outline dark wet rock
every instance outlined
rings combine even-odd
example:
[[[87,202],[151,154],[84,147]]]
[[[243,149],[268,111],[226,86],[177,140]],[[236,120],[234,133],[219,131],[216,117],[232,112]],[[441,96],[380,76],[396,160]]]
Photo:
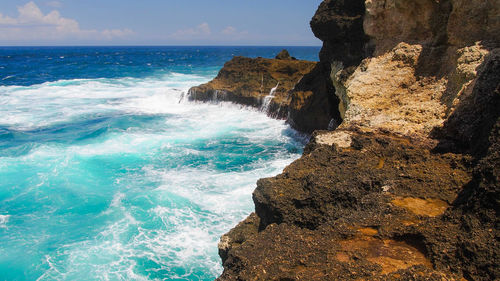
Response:
[[[367,46],[369,38],[365,33],[363,27],[363,21],[365,13],[365,0],[325,0],[319,6],[310,23],[311,28],[315,36],[324,42],[320,54],[320,61],[324,62],[341,61],[345,67],[359,64],[363,58],[369,55],[370,51]]]
[[[313,71],[307,75],[303,79],[291,94],[291,103],[289,121],[296,129],[304,132],[311,133],[315,130],[333,129],[343,122],[339,107],[340,99],[331,77],[332,69],[332,63],[335,62],[348,69],[358,65],[362,59],[371,53],[369,46],[369,38],[363,31],[363,20],[365,12],[365,5],[363,0],[326,0],[321,3],[310,23],[312,30],[316,37],[324,42],[320,54],[320,61]]]
[[[335,94],[335,89],[329,76],[330,67],[323,63],[318,63],[312,71],[304,76],[301,80],[290,93],[291,97],[288,122],[296,129],[309,134],[317,130],[326,130],[332,121],[339,125],[342,121],[338,110],[339,100]]]
[[[367,225],[381,225],[375,220],[384,220],[377,215],[389,213],[384,206],[392,200],[394,196],[438,199],[449,204],[454,201],[458,192],[471,178],[467,171],[467,159],[460,155],[449,154],[437,155],[416,145],[412,145],[410,140],[400,139],[390,136],[378,135],[350,134],[355,148],[338,148],[334,146],[318,145],[311,153],[296,161],[286,168],[282,174],[275,177],[259,180],[253,196],[257,214],[261,219],[260,228],[264,229],[268,224],[275,223],[293,224],[304,228],[313,229],[324,223],[332,223],[341,218],[356,217],[360,220],[367,216]]]

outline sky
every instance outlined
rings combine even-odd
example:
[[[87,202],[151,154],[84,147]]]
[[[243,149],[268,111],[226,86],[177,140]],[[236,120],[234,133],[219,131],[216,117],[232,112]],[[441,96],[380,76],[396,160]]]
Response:
[[[309,22],[322,0],[31,0],[0,0],[0,46],[85,45],[250,45],[283,46],[320,46],[322,42],[315,38],[310,29]]]

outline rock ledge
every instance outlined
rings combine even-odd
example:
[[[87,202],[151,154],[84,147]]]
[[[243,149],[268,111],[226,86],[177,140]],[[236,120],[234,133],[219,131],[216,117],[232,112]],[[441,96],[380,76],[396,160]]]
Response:
[[[290,102],[289,93],[302,78],[306,74],[310,72],[314,67],[316,63],[314,62],[293,59],[285,49],[275,59],[255,58],[256,59],[237,56],[228,61],[213,80],[205,84],[191,88],[188,93],[189,100],[209,102],[217,102],[226,101],[235,103],[246,106],[256,107],[266,112],[269,116],[280,119],[286,119],[288,115],[288,110]]]

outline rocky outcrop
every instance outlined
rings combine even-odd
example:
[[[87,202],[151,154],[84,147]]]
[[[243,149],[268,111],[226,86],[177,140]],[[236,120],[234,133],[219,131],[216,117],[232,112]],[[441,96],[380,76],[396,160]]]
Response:
[[[333,129],[341,123],[343,118],[338,109],[346,106],[340,101],[344,98],[336,94],[335,80],[331,78],[332,67],[352,70],[354,66],[358,65],[362,59],[371,53],[368,42],[368,38],[363,32],[363,17],[365,6],[363,1],[339,0],[341,1],[323,1],[311,21],[311,27],[316,37],[323,41],[323,47],[320,53],[320,61],[314,71],[305,77],[292,93],[290,115],[289,121],[296,129],[309,133],[319,129]],[[336,64],[332,64],[334,60]]]
[[[334,95],[335,89],[328,75],[330,69],[328,65],[323,63],[318,63],[310,73],[306,74],[290,93],[291,98],[288,121],[295,129],[310,134],[315,130],[328,128],[333,129],[337,127],[342,121],[339,113],[337,109],[339,105],[339,99]]]
[[[500,280],[500,231],[499,227],[500,197],[500,36],[499,1],[463,0],[324,0],[310,23],[314,34],[324,42],[319,63],[291,92],[290,121],[295,127],[308,132],[315,131],[301,158],[290,165],[279,176],[259,180],[253,195],[256,212],[221,239],[224,272],[219,280]],[[334,131],[317,131],[328,128]]]
[[[354,1],[324,1],[310,23],[314,34],[324,42],[320,55],[321,72],[327,84],[334,85],[328,91],[312,90],[306,99],[301,91],[292,96],[292,103],[314,105],[318,106],[302,106],[306,112],[291,111],[291,124],[311,124],[309,115],[328,111],[336,123],[356,124],[369,129],[379,128],[407,135],[412,134],[427,137],[435,127],[441,127],[443,123],[455,109],[455,105],[469,92],[477,75],[478,67],[497,53],[497,45],[500,39],[499,6],[492,3],[499,1],[480,1],[474,5],[460,1],[437,1],[429,0],[407,1],[358,0]],[[458,18],[476,27],[474,39],[467,38],[457,26]],[[329,104],[338,108],[325,110],[324,103],[317,100],[339,100]],[[328,125],[324,122],[314,129],[327,129]],[[310,83],[315,86],[321,83]],[[297,128],[308,127],[304,125]]]
[[[286,49],[284,49],[277,54],[279,55],[276,55],[275,59],[284,60],[296,60],[296,58],[295,57],[291,57],[289,53]]]
[[[234,244],[228,254],[224,264],[226,269],[220,280],[274,280],[408,280],[408,277],[435,276],[453,279],[461,276],[454,272],[433,268],[433,255],[441,254],[439,250],[448,249],[445,241],[439,241],[439,237],[452,237],[460,232],[458,228],[442,227],[441,216],[452,205],[457,193],[473,178],[467,170],[471,159],[465,156],[452,154],[435,155],[408,139],[381,134],[366,134],[339,130],[337,134],[347,133],[350,137],[350,144],[328,146],[321,143],[309,143],[304,156],[286,168],[282,174],[276,177],[259,180],[254,195],[257,215],[260,219],[259,223],[253,225],[255,234],[250,234],[243,243]],[[224,239],[231,242],[233,237],[231,232]]]
[[[288,110],[290,102],[289,93],[305,74],[309,73],[317,63],[303,60],[298,60],[290,56],[285,49],[277,55],[276,59],[236,57],[226,63],[215,78],[211,81],[207,83],[190,89],[188,93],[188,98],[192,100],[208,102],[215,102],[226,101],[248,106],[259,108],[268,113],[269,116],[281,119],[285,119],[288,114]]]

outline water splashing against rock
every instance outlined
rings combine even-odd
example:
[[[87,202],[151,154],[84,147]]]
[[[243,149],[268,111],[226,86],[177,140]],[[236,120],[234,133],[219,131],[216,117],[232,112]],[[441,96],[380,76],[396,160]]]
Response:
[[[271,101],[274,97],[276,91],[279,85],[279,81],[276,86],[271,89],[269,93],[264,99],[261,106],[260,110],[267,113],[268,112]]]

